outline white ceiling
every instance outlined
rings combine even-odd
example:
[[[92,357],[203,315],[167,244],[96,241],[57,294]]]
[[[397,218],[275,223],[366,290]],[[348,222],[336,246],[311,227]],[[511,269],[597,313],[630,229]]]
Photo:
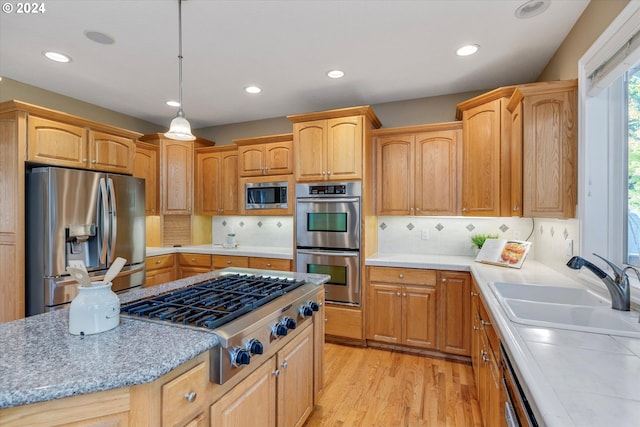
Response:
[[[590,1],[586,0],[553,0],[544,14],[525,20],[515,18],[514,11],[525,0],[415,0],[411,1],[345,0],[189,0],[183,2],[183,101],[185,115],[196,128],[365,104],[373,104],[491,88],[535,80]],[[176,110],[164,104],[167,99],[178,99],[178,0],[46,0],[44,14],[0,13],[0,75],[161,125],[168,125]],[[104,32],[116,40],[114,44],[102,45],[85,38],[85,30]],[[58,50],[73,57],[67,65],[51,62],[41,54],[45,50]],[[466,43],[480,44],[480,51],[472,57],[457,57],[454,50]],[[327,70],[341,68],[347,75],[338,81],[326,77]],[[242,88],[253,83],[264,89],[260,95],[247,95]]]

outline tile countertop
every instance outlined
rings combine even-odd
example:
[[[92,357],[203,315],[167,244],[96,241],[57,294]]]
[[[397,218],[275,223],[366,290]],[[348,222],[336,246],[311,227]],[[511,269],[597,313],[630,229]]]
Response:
[[[68,331],[68,309],[64,309],[6,323],[0,323],[0,408],[16,406],[150,382],[218,344],[216,336],[209,332],[166,325],[121,317],[119,326],[109,331],[83,337],[71,335]],[[135,300],[191,285],[197,282],[231,272],[273,275],[274,271],[266,270],[228,268],[190,278],[183,279],[150,288],[138,289],[119,295],[122,304]],[[319,284],[329,276],[282,272],[283,275]]]
[[[550,427],[587,426],[600,427],[605,425],[626,426],[640,426],[640,387],[637,380],[640,376],[640,339],[558,329],[543,328],[516,324],[509,319],[488,284],[499,281],[547,285],[582,286],[569,277],[533,260],[527,260],[519,270],[477,263],[470,257],[461,257],[426,255],[377,254],[366,259],[365,265],[414,268],[424,268],[471,271],[482,293],[487,309],[491,312],[512,363],[515,365],[528,397],[533,401],[539,425]],[[610,300],[603,286],[601,294]]]
[[[225,248],[220,245],[212,244],[207,244],[203,245],[186,246],[174,247],[146,247],[146,256],[163,255],[173,253],[190,253],[211,254],[224,255],[245,256],[264,257],[284,259],[293,259],[293,249],[285,247],[271,247],[255,246],[239,245],[235,248]]]

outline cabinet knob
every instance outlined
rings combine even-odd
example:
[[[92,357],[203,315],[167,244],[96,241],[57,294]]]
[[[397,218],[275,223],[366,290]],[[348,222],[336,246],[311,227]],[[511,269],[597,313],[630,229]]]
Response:
[[[407,296],[407,293],[405,292],[403,292],[402,296],[405,297]]]
[[[288,365],[287,361],[284,361],[281,365],[282,368],[285,369],[289,366]]]
[[[479,329],[479,327],[475,325],[474,324],[473,329],[474,331],[478,331]]]
[[[401,295],[400,292],[397,292],[396,295],[399,296]]]
[[[411,212],[414,212],[414,208],[412,206],[410,209]]]
[[[331,175],[331,171],[327,171],[327,175]]]
[[[193,403],[196,399],[197,397],[197,393],[195,392],[188,392],[190,393],[186,393],[184,397],[189,403]]]
[[[482,357],[482,361],[486,363],[490,361],[490,359],[488,357],[484,356]]]
[[[156,260],[155,262],[156,264],[160,264],[162,262],[160,260]]]
[[[272,267],[272,264],[271,263],[267,263],[266,266],[268,267]]]
[[[513,211],[517,211],[519,210],[519,206],[518,205],[514,205],[513,210]]]
[[[462,212],[467,212],[467,208],[465,207],[463,207],[462,210]]]
[[[480,295],[479,294],[473,291],[470,292],[472,293],[470,293],[472,297],[476,297]]]
[[[93,164],[96,164],[97,161],[94,159],[90,162]]]
[[[490,326],[491,324],[492,323],[482,320],[481,319],[481,324],[484,326]]]
[[[441,278],[441,282],[444,283],[446,283],[447,279],[445,278]]]
[[[83,158],[82,161],[84,163],[85,163],[89,160],[87,158]]]
[[[191,258],[191,261],[194,262],[196,261],[195,258]]]
[[[229,260],[228,259],[227,264],[231,264],[233,262]]]
[[[403,279],[404,278],[404,274],[400,273],[399,276],[400,279]]]
[[[276,370],[272,371],[273,375],[277,377],[278,375],[279,377],[280,371],[278,369],[274,369]]]
[[[327,173],[324,171],[322,171],[321,174],[324,175]]]

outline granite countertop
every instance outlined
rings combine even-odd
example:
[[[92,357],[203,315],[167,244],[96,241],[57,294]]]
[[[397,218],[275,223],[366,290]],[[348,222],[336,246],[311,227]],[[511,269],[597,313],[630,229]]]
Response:
[[[175,247],[146,247],[146,256],[163,255],[173,253],[192,253],[207,254],[226,255],[243,256],[264,257],[284,259],[293,259],[293,249],[285,247],[275,247],[257,246],[239,245],[234,248],[224,248],[223,246],[215,244],[198,245]]]
[[[217,345],[218,341],[213,333],[121,317],[119,326],[109,331],[82,337],[68,334],[68,310],[64,309],[6,323],[0,323],[0,408],[23,405],[60,398],[151,382],[191,359]],[[183,287],[230,272],[261,274],[273,276],[276,272],[267,270],[229,268],[148,288],[138,289],[119,295],[121,304]],[[327,276],[284,272],[277,272],[281,276],[303,279],[320,285]]]
[[[502,338],[506,350],[519,375],[528,398],[532,401],[538,424],[550,427],[600,427],[605,425],[626,426],[637,426],[640,421],[640,388],[637,383],[640,373],[640,339],[551,328],[534,327],[515,323],[510,320],[488,285],[493,282],[507,282],[585,287],[574,279],[531,259],[526,260],[521,269],[515,269],[477,263],[471,257],[401,254],[377,254],[366,259],[365,265],[471,271],[475,279]],[[600,295],[610,301],[607,291],[602,287]]]

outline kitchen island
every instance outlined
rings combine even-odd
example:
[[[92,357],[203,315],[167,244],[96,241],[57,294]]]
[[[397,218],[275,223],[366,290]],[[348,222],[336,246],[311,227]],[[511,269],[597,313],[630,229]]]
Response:
[[[202,423],[193,425],[208,425],[209,415],[208,407],[253,374],[247,369],[223,384],[210,382],[211,355],[220,344],[217,336],[211,332],[123,317],[117,328],[95,335],[75,336],[68,333],[68,310],[60,310],[0,325],[0,409],[0,425],[59,425],[70,425],[90,419],[114,421],[119,425],[185,425],[202,415]],[[122,304],[186,287],[202,281],[233,273],[285,277],[304,281],[317,287],[317,295],[323,295],[323,284],[329,276],[244,269],[225,269],[145,289],[138,289],[119,296]],[[310,338],[309,343],[312,355],[322,351],[321,316],[314,315],[312,322],[289,332],[293,343],[305,336]],[[256,363],[271,364],[283,349],[274,347],[261,355]],[[315,369],[311,369],[306,380],[312,384]],[[190,396],[181,391],[193,389],[199,392]],[[183,417],[168,422],[165,417]]]

